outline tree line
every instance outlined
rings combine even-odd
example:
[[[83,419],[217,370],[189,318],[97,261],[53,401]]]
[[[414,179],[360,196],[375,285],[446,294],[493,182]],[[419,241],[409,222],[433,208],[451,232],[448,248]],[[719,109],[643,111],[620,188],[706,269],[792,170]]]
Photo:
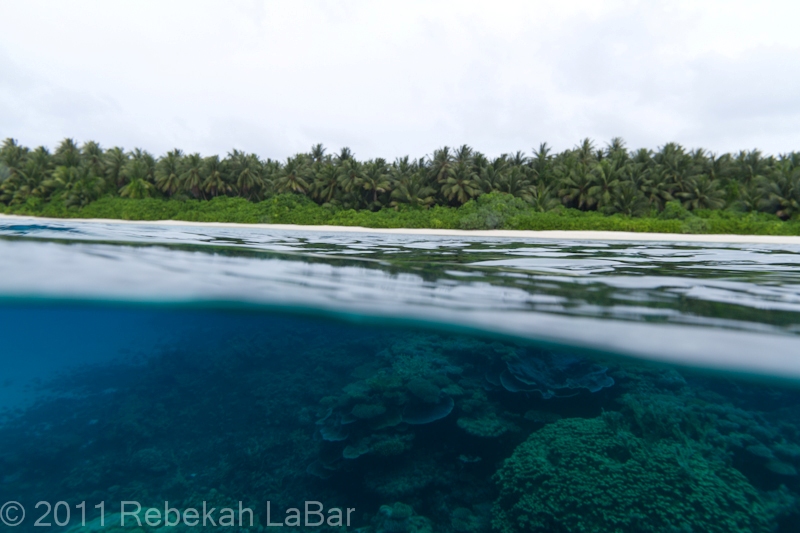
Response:
[[[786,219],[800,216],[800,151],[770,157],[757,150],[717,155],[702,149],[690,150],[671,142],[654,151],[647,149],[629,150],[621,138],[612,139],[604,148],[586,139],[573,148],[555,154],[545,142],[529,154],[519,151],[490,158],[468,146],[439,148],[429,156],[416,159],[405,156],[390,163],[381,157],[360,162],[348,147],[332,155],[319,143],[310,150],[279,161],[236,150],[223,157],[186,154],[176,148],[158,158],[139,148],[129,151],[117,146],[106,150],[93,140],[80,145],[72,139],[64,139],[52,153],[45,147],[30,149],[9,138],[0,147],[0,203],[10,206],[34,201],[61,201],[65,206],[80,208],[104,196],[209,200],[218,196],[238,196],[254,202],[282,193],[305,195],[318,204],[358,210],[409,207],[459,206],[483,194],[500,191],[522,199],[539,212],[563,207],[639,216],[657,214],[670,202],[680,201],[685,209],[734,209],[744,212],[761,211]]]

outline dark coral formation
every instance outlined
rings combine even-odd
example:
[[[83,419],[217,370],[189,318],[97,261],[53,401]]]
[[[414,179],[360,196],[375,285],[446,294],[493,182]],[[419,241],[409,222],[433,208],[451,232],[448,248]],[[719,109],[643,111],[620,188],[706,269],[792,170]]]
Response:
[[[486,382],[496,387],[501,387],[510,392],[537,393],[542,399],[576,396],[582,391],[597,392],[604,388],[614,386],[614,379],[606,374],[607,368],[593,363],[586,359],[570,353],[549,351],[538,349],[517,349],[515,354],[507,359],[502,367],[496,368],[485,375]]]
[[[766,533],[772,530],[777,510],[767,502],[739,471],[719,460],[710,459],[694,446],[669,440],[647,441],[620,427],[618,416],[561,420],[538,431],[516,449],[495,476],[501,491],[494,509],[494,528],[504,533],[557,531],[589,533],[615,531],[661,532],[666,531],[702,531],[710,533]]]

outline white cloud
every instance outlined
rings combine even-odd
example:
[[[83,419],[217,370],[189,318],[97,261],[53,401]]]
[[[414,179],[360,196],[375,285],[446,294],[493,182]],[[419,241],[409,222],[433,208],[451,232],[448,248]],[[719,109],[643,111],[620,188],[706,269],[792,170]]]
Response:
[[[756,147],[774,153],[800,148],[800,68],[800,33],[792,26],[800,14],[800,4],[789,2],[682,1],[470,2],[370,2],[366,1],[202,2],[96,1],[56,2],[29,0],[0,6],[0,137],[13,136],[30,145],[55,145],[63,136],[97,140],[106,145],[140,146],[160,154],[176,146],[191,151],[226,153],[232,146],[279,159],[321,141],[333,151],[347,144],[360,157],[422,155],[442,145],[467,143],[491,155],[535,146],[544,140],[561,150],[588,136],[601,143],[620,135],[632,146],[656,146],[672,140],[721,152]]]

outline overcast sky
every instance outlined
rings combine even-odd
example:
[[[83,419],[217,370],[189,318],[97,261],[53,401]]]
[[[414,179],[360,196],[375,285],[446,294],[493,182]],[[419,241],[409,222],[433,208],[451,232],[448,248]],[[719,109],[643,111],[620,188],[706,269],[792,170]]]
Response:
[[[63,137],[98,140],[103,146],[141,147],[159,155],[176,146],[188,152],[226,153],[233,147],[280,159],[321,142],[332,152],[348,145],[359,158],[426,155],[439,146],[467,143],[489,155],[530,149],[545,141],[559,150],[571,147],[587,136],[601,145],[621,135],[631,147],[656,147],[670,141],[720,152],[758,147],[770,154],[800,149],[800,2],[794,1],[525,1],[279,1],[70,1],[0,0],[0,138],[13,137],[28,145],[55,146]]]

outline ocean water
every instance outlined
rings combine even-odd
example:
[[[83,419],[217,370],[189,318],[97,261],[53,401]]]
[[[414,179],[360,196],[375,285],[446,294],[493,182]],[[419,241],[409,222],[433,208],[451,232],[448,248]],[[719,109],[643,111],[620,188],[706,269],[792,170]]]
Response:
[[[0,527],[20,531],[267,531],[280,524],[298,531],[403,532],[797,532],[800,525],[800,245],[568,241],[277,230],[258,228],[64,222],[5,217],[0,221]]]

